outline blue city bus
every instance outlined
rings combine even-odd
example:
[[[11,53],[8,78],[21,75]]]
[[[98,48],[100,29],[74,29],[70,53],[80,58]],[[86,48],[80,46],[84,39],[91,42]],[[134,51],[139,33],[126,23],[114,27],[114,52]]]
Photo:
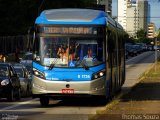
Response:
[[[95,97],[101,99],[106,100],[112,97],[116,92],[120,90],[125,80],[125,60],[124,39],[125,33],[122,27],[115,21],[106,13],[104,11],[88,9],[71,9],[56,9],[46,10],[41,13],[37,18],[35,22],[35,31],[33,43],[33,71],[32,92],[34,98],[40,98],[40,102],[42,106],[48,106],[50,98],[55,99],[59,99],[63,100],[69,98],[75,98],[79,97],[86,98],[90,98]]]

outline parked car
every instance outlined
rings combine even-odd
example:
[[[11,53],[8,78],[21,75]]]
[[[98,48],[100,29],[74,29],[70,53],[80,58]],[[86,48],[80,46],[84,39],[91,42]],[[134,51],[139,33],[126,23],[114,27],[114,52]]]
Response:
[[[126,45],[125,47],[127,48],[125,48],[128,53],[128,55],[133,57],[133,56],[137,55],[137,49],[133,47],[135,46],[132,45]]]
[[[137,43],[135,44],[140,46],[142,50],[140,51],[144,52],[147,51],[147,45],[144,43]]]
[[[20,82],[19,78],[13,66],[9,63],[0,63],[0,97],[3,98],[7,98],[9,102],[10,101],[13,101],[14,99],[14,98],[18,100],[20,100],[21,96],[20,87],[21,89]]]
[[[154,50],[160,51],[160,46],[154,46],[154,48],[153,46]]]
[[[147,50],[152,51],[153,49],[153,45],[148,45],[147,48]]]
[[[143,51],[142,46],[141,46],[137,44],[133,45],[132,48],[136,50],[138,54],[142,53]]]
[[[129,51],[125,50],[125,58],[128,59],[128,52]]]
[[[14,65],[13,63],[13,68],[14,66],[15,70],[17,73],[19,77],[21,86],[21,90],[22,96],[27,96],[31,95],[31,81],[29,72],[25,66],[24,65],[15,63]]]

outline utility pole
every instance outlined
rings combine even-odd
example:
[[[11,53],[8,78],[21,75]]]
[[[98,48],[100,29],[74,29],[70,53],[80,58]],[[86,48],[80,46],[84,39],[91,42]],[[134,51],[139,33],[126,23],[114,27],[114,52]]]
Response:
[[[30,26],[27,32],[28,32],[27,39],[28,39],[27,42],[28,40],[27,45],[27,51],[31,52],[30,51],[30,41],[31,43],[30,38],[30,32],[31,28]]]
[[[155,73],[157,71],[157,67],[156,69],[157,63],[157,39],[159,32],[157,30],[155,33],[155,37],[154,35],[155,39],[155,49],[156,47],[155,52]],[[157,0],[157,4],[159,1],[160,0]],[[158,4],[157,6],[157,11],[158,9]]]
[[[153,38],[154,44],[153,42],[155,53],[155,73],[156,71],[157,57],[157,34],[155,30],[156,28],[155,29],[155,24],[153,23],[149,23],[148,26],[147,37],[152,40]]]
[[[156,71],[157,59],[157,37],[155,37],[155,73]]]
[[[38,17],[40,14],[40,10],[45,0],[42,0],[42,1],[39,7],[38,8]],[[99,0],[97,0],[97,1],[98,1]]]
[[[158,58],[157,55],[157,39],[159,32],[160,31],[156,31],[155,34],[155,73],[156,71],[157,59]]]

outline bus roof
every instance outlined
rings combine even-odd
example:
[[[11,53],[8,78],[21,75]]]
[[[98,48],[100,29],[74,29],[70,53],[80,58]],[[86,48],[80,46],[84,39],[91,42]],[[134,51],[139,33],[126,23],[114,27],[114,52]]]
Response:
[[[38,18],[37,18],[35,23],[38,24],[57,24],[55,25],[60,24],[77,24],[94,25],[102,25],[106,24],[106,18],[105,18],[107,15],[104,11],[88,9],[72,9],[66,8],[64,9],[56,9],[46,10],[42,12]]]

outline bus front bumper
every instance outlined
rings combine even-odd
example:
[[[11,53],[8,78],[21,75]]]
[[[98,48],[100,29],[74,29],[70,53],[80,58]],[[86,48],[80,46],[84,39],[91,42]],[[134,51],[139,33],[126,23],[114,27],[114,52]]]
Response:
[[[85,96],[102,96],[106,95],[106,89],[107,91],[106,84],[106,79],[105,77],[99,78],[95,80],[89,81],[50,81],[39,78],[35,76],[33,76],[32,87],[32,91],[33,97],[50,96],[56,97],[63,96]]]

